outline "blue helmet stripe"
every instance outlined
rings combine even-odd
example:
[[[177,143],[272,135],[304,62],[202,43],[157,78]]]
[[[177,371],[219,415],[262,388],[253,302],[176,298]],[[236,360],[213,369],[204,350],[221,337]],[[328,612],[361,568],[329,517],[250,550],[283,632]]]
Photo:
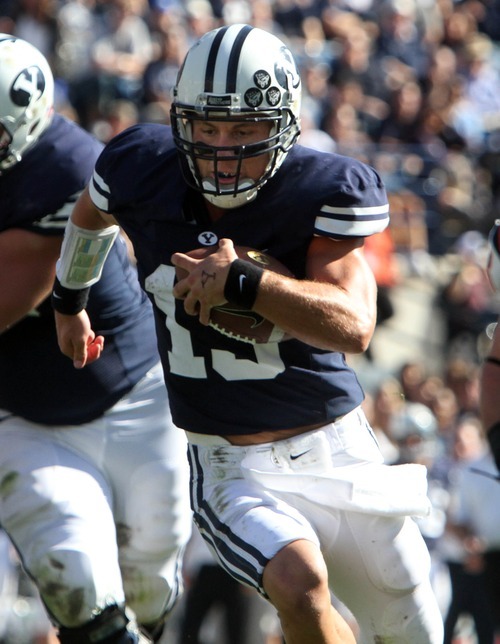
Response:
[[[205,92],[209,93],[213,92],[215,67],[219,49],[225,34],[229,28],[229,26],[221,28],[216,35],[212,44],[208,58],[205,77]]]
[[[236,91],[237,75],[238,65],[242,48],[246,39],[253,27],[247,25],[241,29],[234,43],[229,59],[228,64],[226,84],[226,89],[227,93],[235,93]]]

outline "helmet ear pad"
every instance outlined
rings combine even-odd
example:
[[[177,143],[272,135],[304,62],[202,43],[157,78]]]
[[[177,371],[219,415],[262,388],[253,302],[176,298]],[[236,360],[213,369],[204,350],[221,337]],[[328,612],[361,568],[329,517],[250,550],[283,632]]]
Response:
[[[0,171],[5,170],[20,161],[25,151],[36,142],[49,125],[53,114],[54,92],[54,81],[51,69],[45,57],[30,43],[7,34],[0,34],[0,124],[10,140],[6,145],[0,146]]]
[[[278,169],[300,134],[299,118],[301,90],[300,78],[292,55],[281,40],[263,30],[245,25],[232,25],[207,32],[189,51],[178,75],[171,112],[171,118],[174,140],[179,150],[187,159],[191,177],[185,177],[191,186],[203,193],[206,199],[222,208],[232,208],[240,206],[256,197],[258,190]],[[196,167],[197,154],[193,139],[191,122],[197,119],[212,121],[269,121],[270,129],[266,139],[241,148],[235,155],[238,160],[269,153],[269,162],[260,180],[247,181],[245,177],[237,177],[234,188],[228,189],[215,183],[201,180]],[[214,147],[212,155],[216,159]]]

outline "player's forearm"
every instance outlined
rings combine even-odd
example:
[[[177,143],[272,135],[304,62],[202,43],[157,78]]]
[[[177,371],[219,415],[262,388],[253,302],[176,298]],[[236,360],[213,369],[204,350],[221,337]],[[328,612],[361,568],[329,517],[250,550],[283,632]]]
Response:
[[[255,311],[297,339],[319,348],[349,353],[360,353],[367,349],[375,327],[375,303],[369,304],[369,297],[356,298],[339,288],[330,284],[282,277],[265,270],[260,283],[254,307]]]
[[[82,193],[76,203],[71,215],[72,222],[77,226],[84,229],[95,230],[99,230],[114,225],[117,223],[113,216],[104,213],[95,207],[91,199],[88,188],[86,188]]]
[[[67,223],[60,256],[56,268],[56,276],[52,299],[52,303],[55,310],[65,315],[75,315],[86,307],[90,287],[99,280],[106,259],[119,231],[118,226],[108,221],[93,204],[86,189],[79,198],[72,213],[71,217]]]
[[[481,379],[480,414],[493,456],[500,471],[500,413],[498,403],[498,394],[500,390],[500,336],[497,326],[489,354],[486,358],[482,368]]]
[[[500,334],[498,328],[495,331],[489,353],[484,362],[481,374],[481,386],[480,409],[482,423],[486,431],[493,425],[500,421],[500,407],[498,403],[498,399],[500,390]]]

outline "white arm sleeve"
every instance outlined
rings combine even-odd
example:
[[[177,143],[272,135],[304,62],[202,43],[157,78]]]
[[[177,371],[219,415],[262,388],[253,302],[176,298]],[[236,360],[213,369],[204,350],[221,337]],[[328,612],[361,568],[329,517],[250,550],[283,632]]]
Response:
[[[98,230],[90,230],[77,227],[69,218],[66,228],[60,256],[56,266],[56,274],[62,286],[71,289],[80,289],[89,287],[100,279],[104,263],[111,248],[119,232],[119,226],[115,225]]]

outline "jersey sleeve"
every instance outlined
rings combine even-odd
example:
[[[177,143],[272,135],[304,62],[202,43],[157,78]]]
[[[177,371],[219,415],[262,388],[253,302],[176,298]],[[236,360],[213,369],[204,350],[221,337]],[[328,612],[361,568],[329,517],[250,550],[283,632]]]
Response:
[[[25,229],[40,235],[60,236],[64,234],[65,225],[76,201],[90,179],[95,162],[103,146],[95,138],[72,122],[56,113],[50,126],[43,134],[37,143],[23,157],[22,161],[14,166],[2,179],[0,186],[1,211],[0,216],[0,231],[15,227]]]
[[[171,154],[171,141],[170,130],[167,126],[145,123],[127,129],[119,134],[109,142],[97,160],[89,187],[89,193],[93,203],[100,210],[106,213],[117,215],[129,208],[131,203],[135,205],[148,203],[164,181],[162,171],[166,156]]]
[[[66,196],[66,201],[52,212],[31,223],[25,227],[39,234],[48,235],[63,235],[64,233],[65,227],[77,200],[82,191],[81,190],[67,197]]]
[[[374,169],[367,165],[358,161],[344,157],[337,157],[336,167],[332,166],[334,176],[324,202],[320,207],[320,212],[315,221],[314,234],[321,236],[326,236],[336,239],[358,237],[363,238],[383,231],[389,225],[389,206],[386,191],[381,179]]]

